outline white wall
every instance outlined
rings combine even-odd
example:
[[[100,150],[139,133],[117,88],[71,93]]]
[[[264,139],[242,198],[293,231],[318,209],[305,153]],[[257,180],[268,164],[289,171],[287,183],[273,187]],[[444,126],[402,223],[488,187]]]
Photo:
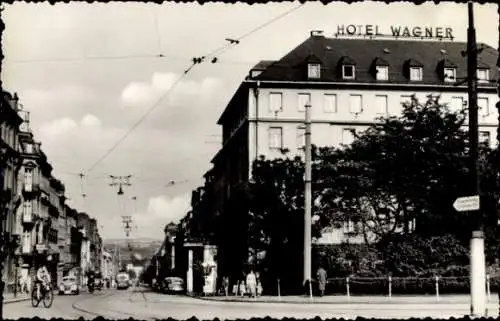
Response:
[[[319,146],[338,146],[346,140],[343,136],[344,129],[354,129],[358,132],[362,132],[380,116],[395,115],[400,115],[402,110],[401,101],[409,101],[410,96],[416,92],[386,91],[382,92],[353,90],[306,90],[284,89],[277,90],[271,89],[261,89],[259,93],[258,115],[257,119],[255,99],[250,94],[249,105],[249,116],[251,121],[249,132],[249,156],[251,161],[258,155],[265,155],[271,158],[283,156],[279,150],[269,150],[269,127],[282,127],[283,137],[283,147],[290,150],[289,156],[300,155],[297,136],[302,132],[298,128],[303,125],[305,113],[298,108],[298,93],[309,93],[311,98],[312,142]],[[489,132],[491,147],[496,145],[496,133],[498,114],[495,105],[498,101],[498,96],[494,94],[481,94],[477,97],[488,99],[488,110],[479,111],[480,132]],[[449,104],[451,110],[458,110],[461,98],[463,102],[467,102],[467,93],[441,93],[437,92],[432,94],[441,95],[441,102]],[[269,108],[269,94],[281,92],[283,96],[283,110],[276,115]],[[323,94],[334,94],[336,98],[336,108],[335,112],[324,111]],[[361,95],[363,110],[357,114],[351,112],[349,104],[351,95]],[[378,112],[375,103],[377,95],[387,95],[387,113],[383,114]],[[424,102],[429,92],[421,92],[416,94],[420,101]],[[254,137],[257,130],[258,138]]]
[[[423,92],[386,90],[382,91],[366,90],[353,90],[349,89],[335,90],[323,90],[311,89],[307,90],[287,89],[259,89],[258,114],[258,118],[262,120],[270,120],[277,119],[302,121],[304,118],[304,111],[299,110],[299,102],[298,95],[303,93],[310,94],[311,100],[312,112],[311,116],[312,120],[331,121],[345,121],[360,122],[373,121],[378,117],[384,115],[377,112],[375,104],[375,96],[380,95],[386,95],[388,99],[388,113],[392,115],[396,115],[400,114],[402,109],[401,104],[402,96],[410,96],[415,94],[420,101],[425,102],[428,94],[440,95],[442,103],[451,103],[453,97],[462,97],[464,101],[468,101],[467,92],[458,93],[434,91],[429,91]],[[485,124],[496,125],[498,115],[495,105],[499,98],[496,93],[484,94],[479,93],[478,98],[488,98],[489,113],[487,117],[482,117],[481,111],[479,120],[481,124]],[[270,111],[270,93],[282,93],[282,104],[283,110],[276,115],[274,112]],[[363,111],[356,115],[350,112],[350,95],[361,95]],[[337,110],[333,112],[326,110],[324,95],[336,95],[336,104]],[[249,99],[249,119],[256,119],[255,100],[252,93]]]
[[[354,129],[358,134],[367,129],[370,124],[376,122],[377,117],[393,115],[397,116],[402,114],[402,101],[409,101],[413,93],[423,104],[427,99],[428,94],[439,95],[441,103],[448,103],[452,111],[458,111],[468,99],[467,92],[442,92],[386,91],[360,90],[326,90],[268,89],[259,89],[258,102],[251,89],[248,103],[249,113],[249,162],[252,163],[256,156],[264,155],[268,158],[277,158],[303,156],[303,149],[300,149],[302,143],[304,130],[298,127],[303,127],[305,114],[299,107],[299,94],[310,94],[312,127],[311,132],[312,143],[318,146],[339,146],[350,141],[346,129]],[[488,100],[487,109],[479,110],[479,118],[480,132],[489,132],[491,147],[497,146],[496,134],[498,119],[498,112],[495,106],[499,99],[496,94],[478,94],[479,99],[484,98]],[[270,149],[269,132],[271,127],[282,127],[282,147],[290,151],[284,155],[279,149]],[[319,241],[321,243],[339,243],[348,239],[342,229],[335,229],[327,231]],[[277,113],[270,110],[270,93],[282,93],[282,110]],[[360,95],[362,110],[357,113],[350,109],[351,95]],[[335,95],[335,108],[327,108],[324,99],[324,94]],[[387,96],[387,106],[386,113],[381,112],[383,106],[376,104],[377,96]],[[364,241],[358,237],[349,238],[350,242],[358,243]]]

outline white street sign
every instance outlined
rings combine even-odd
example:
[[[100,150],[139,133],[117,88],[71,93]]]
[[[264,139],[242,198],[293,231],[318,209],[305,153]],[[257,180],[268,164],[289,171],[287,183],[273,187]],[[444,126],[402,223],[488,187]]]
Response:
[[[480,207],[480,199],[478,194],[474,196],[460,197],[456,199],[456,200],[453,204],[453,206],[456,210],[460,212],[469,211],[474,211],[479,209]]]

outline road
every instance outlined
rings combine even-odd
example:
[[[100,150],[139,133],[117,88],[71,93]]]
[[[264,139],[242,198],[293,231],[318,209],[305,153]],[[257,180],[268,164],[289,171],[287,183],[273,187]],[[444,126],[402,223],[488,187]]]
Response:
[[[400,302],[379,302],[375,303],[346,302],[306,304],[273,303],[257,302],[225,302],[199,299],[182,296],[165,295],[142,290],[129,290],[125,291],[107,290],[101,293],[88,294],[84,293],[77,296],[56,296],[52,307],[48,309],[42,307],[32,308],[30,301],[5,304],[4,309],[4,319],[17,319],[21,317],[32,317],[37,316],[43,318],[61,317],[67,319],[75,319],[81,317],[85,319],[92,319],[99,315],[111,319],[124,319],[132,317],[139,319],[149,320],[171,317],[177,319],[187,319],[195,315],[198,319],[232,319],[270,316],[274,318],[292,317],[299,318],[311,318],[318,316],[325,318],[342,317],[348,319],[353,319],[359,316],[367,318],[422,318],[427,317],[438,318],[461,317],[469,313],[469,306],[467,300],[462,299],[454,300],[445,300],[439,303],[422,302],[418,303],[412,303],[412,299],[408,298]],[[492,317],[498,317],[498,300],[489,304]]]

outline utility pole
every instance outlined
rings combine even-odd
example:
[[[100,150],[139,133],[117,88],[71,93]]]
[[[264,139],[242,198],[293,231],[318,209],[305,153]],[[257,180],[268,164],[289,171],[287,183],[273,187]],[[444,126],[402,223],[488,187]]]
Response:
[[[477,52],[476,35],[474,25],[473,6],[473,2],[468,1],[468,31],[467,52],[468,78],[469,122],[470,165],[471,182],[470,180],[472,195],[480,197],[481,193],[480,188],[478,161],[478,117],[477,94]],[[485,262],[483,222],[480,201],[477,210],[471,211],[475,222],[470,243],[470,273],[471,295],[471,308],[471,316],[486,317],[486,269]]]
[[[132,229],[132,217],[128,215],[126,216],[122,216],[122,222],[124,229],[125,232],[127,237],[129,237],[130,233],[130,232]]]
[[[120,196],[124,194],[123,187],[126,186],[131,186],[130,180],[132,176],[132,175],[123,176],[119,176],[109,175],[112,181],[109,185],[112,186],[118,186],[118,190],[117,194]]]
[[[305,106],[305,174],[304,179],[305,183],[304,200],[305,200],[304,207],[304,264],[304,284],[307,291],[311,289],[311,257],[312,223],[312,215],[311,211],[312,201],[311,180],[312,164],[311,155],[312,151],[311,142],[311,106],[309,101]]]
[[[496,105],[497,110],[499,115],[498,118],[499,124],[497,130],[497,142],[499,147],[500,145],[500,100],[499,100]],[[498,70],[500,70],[500,23],[499,25],[499,34],[497,54],[498,54],[497,65]],[[497,223],[497,240],[500,239],[500,218]],[[500,80],[498,80],[497,83],[497,94],[500,99]],[[497,11],[499,18],[500,16],[500,2],[497,6]],[[496,291],[498,292],[499,306],[499,314],[500,312],[500,291]],[[497,164],[500,163],[500,155],[497,155]],[[498,258],[500,261],[500,246],[498,249],[499,253],[498,254]],[[498,151],[498,146],[497,149]]]

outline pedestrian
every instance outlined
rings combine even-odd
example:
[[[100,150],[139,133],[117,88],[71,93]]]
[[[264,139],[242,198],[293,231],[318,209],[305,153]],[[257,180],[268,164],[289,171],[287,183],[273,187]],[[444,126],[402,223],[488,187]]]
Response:
[[[228,296],[229,290],[229,279],[226,275],[224,278],[223,276],[222,282],[223,294],[226,296]]]
[[[251,269],[246,278],[246,282],[247,288],[249,292],[250,297],[256,297],[256,292],[257,282],[255,273]]]
[[[321,266],[320,266],[317,271],[318,287],[320,294],[321,297],[324,296],[327,280],[327,274],[325,269]]]
[[[246,292],[246,288],[245,281],[243,280],[241,280],[239,284],[239,292],[241,293],[239,293],[242,297],[244,296]]]

